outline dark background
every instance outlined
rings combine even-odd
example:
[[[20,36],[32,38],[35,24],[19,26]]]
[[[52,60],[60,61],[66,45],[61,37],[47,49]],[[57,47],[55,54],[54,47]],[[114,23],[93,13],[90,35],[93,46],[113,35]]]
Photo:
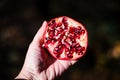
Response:
[[[80,59],[75,65],[71,67],[60,76],[57,80],[120,80],[120,16],[120,5],[119,0],[0,0],[0,80],[13,80],[13,79],[19,72],[20,71],[23,64],[27,49],[34,36],[44,20],[48,21],[52,18],[65,15],[71,17],[85,25],[88,32],[89,40],[88,49],[85,56]]]

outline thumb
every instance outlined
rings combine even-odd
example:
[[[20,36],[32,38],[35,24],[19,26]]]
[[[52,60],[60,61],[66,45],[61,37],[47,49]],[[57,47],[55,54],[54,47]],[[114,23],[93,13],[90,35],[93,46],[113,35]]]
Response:
[[[47,27],[47,22],[45,20],[42,25],[36,34],[32,42],[32,43],[36,43],[39,44],[40,42],[41,41],[42,41]]]

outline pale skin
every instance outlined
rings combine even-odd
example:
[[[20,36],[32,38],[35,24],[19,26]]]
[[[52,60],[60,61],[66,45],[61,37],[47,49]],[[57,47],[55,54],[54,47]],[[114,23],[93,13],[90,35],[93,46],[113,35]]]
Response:
[[[50,54],[50,52],[49,54],[43,46],[42,48],[44,33],[45,35],[45,31],[47,27],[47,25],[46,27],[47,23],[48,22],[44,21],[41,27],[36,34],[28,49],[24,63],[22,68],[20,72],[16,78],[14,79],[33,80],[53,80],[58,76],[60,76],[66,69],[78,61],[76,60],[71,60],[73,61],[67,60],[60,60],[53,58]]]

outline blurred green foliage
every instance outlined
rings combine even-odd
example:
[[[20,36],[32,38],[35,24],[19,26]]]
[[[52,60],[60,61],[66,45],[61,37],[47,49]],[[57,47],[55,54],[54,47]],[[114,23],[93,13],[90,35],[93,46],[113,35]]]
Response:
[[[34,36],[44,20],[48,21],[52,18],[64,15],[71,17],[77,20],[87,27],[85,28],[88,30],[89,42],[88,49],[85,56],[80,59],[74,66],[71,66],[68,70],[64,72],[62,76],[57,78],[56,80],[109,80],[120,80],[120,29],[120,25],[119,21],[120,17],[120,5],[119,0],[0,0],[0,52],[0,80],[12,80],[19,72],[23,64],[27,49]]]

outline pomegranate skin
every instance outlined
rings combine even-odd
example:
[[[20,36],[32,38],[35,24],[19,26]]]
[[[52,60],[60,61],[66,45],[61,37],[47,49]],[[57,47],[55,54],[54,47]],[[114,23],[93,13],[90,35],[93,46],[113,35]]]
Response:
[[[77,21],[69,17],[65,16],[61,16],[61,17],[51,19],[47,24],[47,28],[44,36],[44,46],[54,58],[62,60],[76,60],[82,57],[85,53],[87,49],[88,43],[88,36],[87,31],[83,25]]]

